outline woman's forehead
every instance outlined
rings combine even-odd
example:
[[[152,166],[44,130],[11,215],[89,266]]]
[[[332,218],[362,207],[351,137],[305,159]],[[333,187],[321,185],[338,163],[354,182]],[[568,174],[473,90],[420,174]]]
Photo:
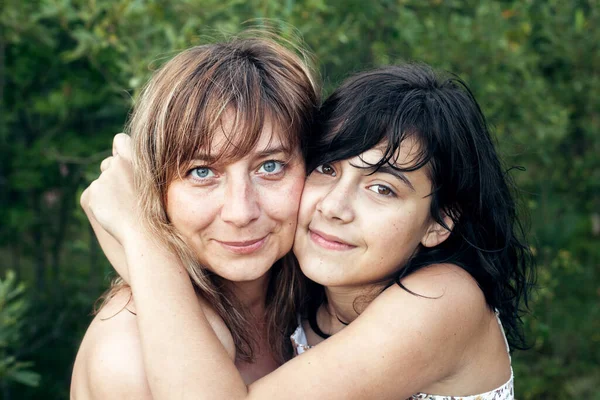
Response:
[[[203,146],[199,146],[193,158],[215,162],[230,162],[252,155],[270,154],[278,152],[291,153],[296,150],[295,140],[290,132],[287,132],[280,128],[280,124],[273,124],[270,119],[266,119],[262,125],[262,130],[253,132],[247,130],[239,127],[232,118],[224,118],[222,123],[217,126],[210,139]]]

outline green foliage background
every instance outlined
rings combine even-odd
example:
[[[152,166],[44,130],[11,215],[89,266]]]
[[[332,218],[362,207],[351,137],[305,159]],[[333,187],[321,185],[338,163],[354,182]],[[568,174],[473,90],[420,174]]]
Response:
[[[96,298],[108,284],[111,269],[104,258],[77,203],[81,191],[98,173],[98,166],[115,133],[121,131],[133,98],[152,70],[178,51],[226,32],[238,32],[246,20],[271,17],[284,33],[292,34],[294,26],[316,56],[327,93],[353,71],[404,60],[420,60],[457,73],[469,83],[494,128],[506,164],[526,166],[526,172],[513,171],[522,189],[523,210],[530,214],[532,239],[539,266],[539,287],[531,314],[526,321],[533,349],[513,355],[518,399],[600,399],[600,104],[600,0],[527,0],[523,1],[463,0],[201,0],[3,0],[0,4],[0,280],[5,290],[0,299],[0,366],[19,365],[11,374],[0,368],[0,397],[7,399],[67,399],[72,364]],[[6,270],[13,270],[29,290],[24,290]]]

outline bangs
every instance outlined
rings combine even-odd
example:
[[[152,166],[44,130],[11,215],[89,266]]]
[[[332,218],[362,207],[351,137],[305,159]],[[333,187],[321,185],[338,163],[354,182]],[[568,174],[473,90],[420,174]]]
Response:
[[[194,57],[196,52],[203,52],[202,47],[193,49],[178,56],[183,58],[179,70],[171,73],[166,101],[157,102],[157,114],[162,116],[156,120],[155,131],[160,132],[156,150],[161,166],[157,165],[158,169],[167,169],[162,171],[167,183],[184,167],[199,158],[212,162],[232,162],[250,153],[256,146],[266,128],[271,128],[271,140],[278,138],[283,148],[290,156],[299,150],[306,112],[300,109],[303,105],[293,96],[288,96],[291,84],[277,76],[273,76],[262,69],[258,62],[239,49],[231,49],[224,45],[212,52],[210,57]]]
[[[182,140],[175,142],[176,146],[172,151],[177,157],[170,163],[176,167],[178,176],[192,163],[198,159],[210,165],[215,164],[226,164],[235,162],[253,152],[265,135],[269,136],[265,148],[273,148],[272,143],[277,142],[277,148],[282,150],[289,159],[299,152],[299,139],[293,132],[290,122],[281,117],[282,111],[268,109],[274,105],[260,101],[258,105],[249,108],[247,104],[242,105],[230,104],[224,109],[214,115],[206,126],[199,128],[200,132],[182,132]],[[261,112],[248,112],[257,109]]]
[[[365,163],[364,168],[376,170],[386,165],[403,172],[416,171],[432,161],[433,149],[428,138],[431,128],[430,124],[435,122],[428,118],[429,112],[423,103],[404,98],[399,102],[401,106],[390,109],[389,104],[394,104],[395,100],[380,95],[373,89],[364,94],[363,89],[359,86],[354,88],[342,87],[325,102],[318,118],[319,133],[315,136],[319,139],[313,143],[309,150],[308,172],[325,163],[331,163],[356,157],[374,148],[381,148],[382,158],[376,163]],[[411,142],[410,146],[418,146],[417,151],[411,153],[410,160],[403,160],[399,164],[400,147]],[[357,92],[356,96],[346,93],[350,88]]]

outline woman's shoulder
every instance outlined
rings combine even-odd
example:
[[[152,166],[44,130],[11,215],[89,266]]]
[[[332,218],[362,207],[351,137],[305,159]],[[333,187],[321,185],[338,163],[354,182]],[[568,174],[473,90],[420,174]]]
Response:
[[[81,398],[152,398],[145,374],[143,362],[141,344],[135,316],[134,306],[131,302],[131,292],[124,288],[107,301],[93,319],[81,343],[75,362],[71,385],[71,398],[75,400]]]
[[[136,319],[137,310],[129,288],[123,288],[103,304],[101,309],[92,321],[84,337],[77,355],[74,367],[71,386],[72,399],[85,398],[152,398],[147,381],[143,360],[142,346]],[[208,303],[200,301],[203,309],[213,329],[232,358],[235,358],[235,349],[231,335],[224,323]]]

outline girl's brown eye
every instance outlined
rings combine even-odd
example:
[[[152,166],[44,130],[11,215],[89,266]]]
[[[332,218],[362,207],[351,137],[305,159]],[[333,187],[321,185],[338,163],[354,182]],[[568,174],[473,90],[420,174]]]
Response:
[[[374,192],[383,196],[394,196],[394,192],[388,187],[384,185],[377,184],[369,187],[368,189]]]
[[[389,195],[391,192],[389,188],[383,186],[379,186],[378,189],[378,193],[384,195]]]
[[[325,164],[318,166],[316,169],[319,173],[332,176],[335,176],[335,171],[331,165],[327,164]]]

